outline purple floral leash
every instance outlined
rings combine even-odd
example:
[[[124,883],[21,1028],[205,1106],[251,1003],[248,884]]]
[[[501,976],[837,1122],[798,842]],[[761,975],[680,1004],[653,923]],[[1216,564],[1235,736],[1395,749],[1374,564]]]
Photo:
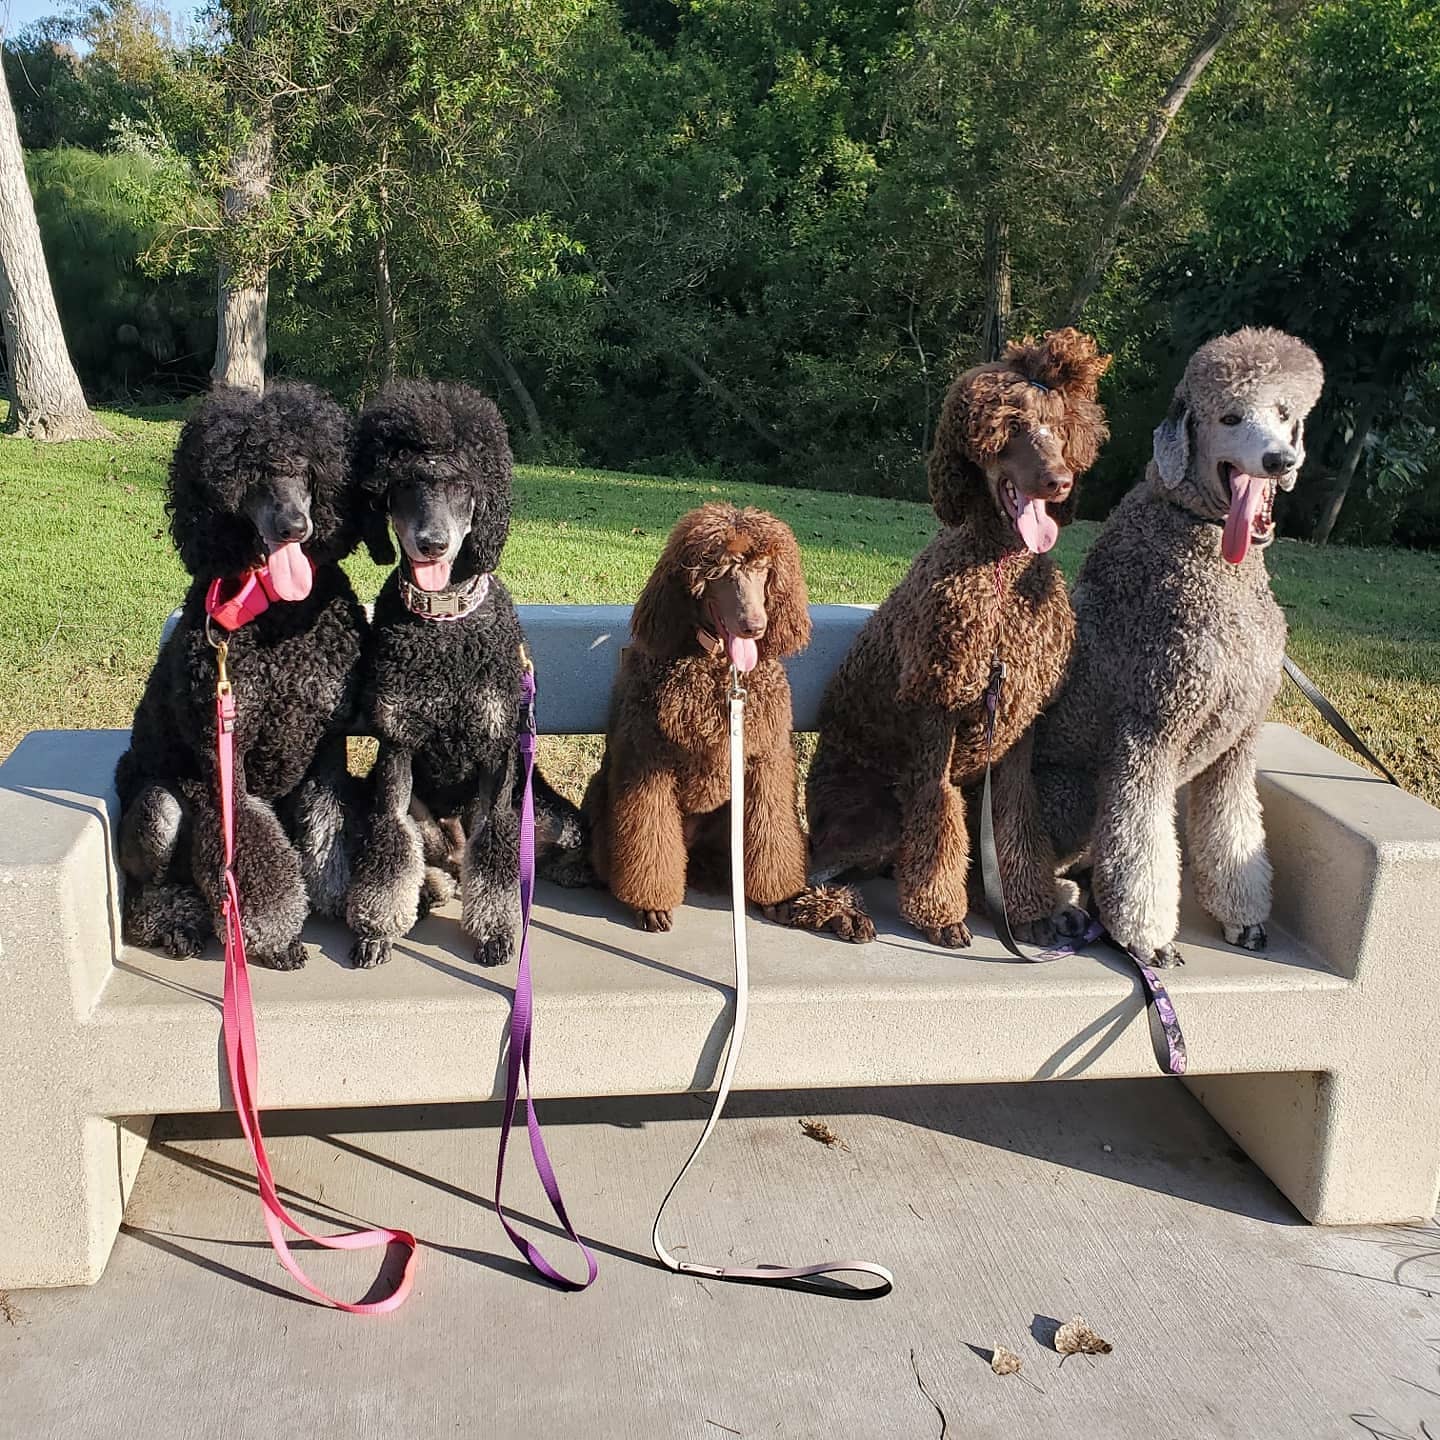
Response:
[[[1156,970],[1132,951],[1112,940],[1098,920],[1091,918],[1083,935],[1074,943],[1043,949],[1022,943],[1014,935],[1009,922],[994,832],[992,794],[993,740],[1001,694],[1006,676],[1006,666],[995,656],[985,697],[987,754],[981,817],[981,869],[987,904],[999,940],[1016,958],[1033,963],[1045,963],[1073,955],[1100,939],[1127,957],[1137,970],[1146,999],[1146,1010],[1151,1042],[1157,1065],[1163,1073],[1174,1076],[1185,1075],[1189,1063],[1184,1037],[1173,1003]]]
[[[599,1269],[594,1254],[577,1233],[568,1216],[535,1109],[530,1070],[533,1023],[533,985],[529,952],[529,934],[535,879],[536,853],[533,778],[537,731],[535,713],[536,684],[532,665],[522,646],[521,700],[517,741],[524,777],[520,830],[519,877],[522,925],[517,975],[509,1029],[506,1093],[497,1158],[494,1208],[508,1236],[526,1262],[544,1278],[565,1291],[582,1291],[595,1281]],[[503,1209],[502,1192],[505,1162],[523,1071],[526,1119],[531,1153],[537,1174],[554,1213],[569,1238],[586,1258],[587,1276],[583,1281],[572,1280],[554,1268],[534,1244],[517,1230]]]

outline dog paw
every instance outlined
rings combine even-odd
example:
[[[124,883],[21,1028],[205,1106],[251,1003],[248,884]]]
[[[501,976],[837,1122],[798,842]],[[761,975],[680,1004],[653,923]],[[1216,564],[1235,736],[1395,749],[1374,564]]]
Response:
[[[1036,947],[1047,948],[1054,946],[1061,933],[1055,920],[1048,916],[1042,916],[1033,920],[1012,923],[1011,929],[1015,938],[1019,943]]]
[[[1177,947],[1172,943],[1167,943],[1157,947],[1147,963],[1154,969],[1169,969],[1184,965],[1185,961],[1183,956]]]
[[[803,929],[818,933],[829,933],[850,943],[867,943],[875,938],[876,930],[856,892],[846,886],[812,885],[788,900],[761,907],[766,917],[787,927]]]
[[[1231,945],[1251,951],[1260,951],[1266,948],[1268,939],[1266,930],[1263,924],[1253,924],[1241,926],[1227,924],[1223,926],[1225,940]]]
[[[667,932],[672,929],[673,921],[673,912],[669,910],[644,910],[638,909],[634,911],[637,924],[643,929],[650,932]]]
[[[587,857],[582,854],[567,854],[544,861],[539,867],[539,875],[544,879],[563,888],[580,889],[596,887],[599,883],[598,878]]]
[[[472,957],[474,963],[483,968],[496,968],[508,964],[512,958],[514,946],[513,937],[508,932],[476,941]]]
[[[350,952],[350,960],[352,967],[359,969],[374,968],[388,961],[391,955],[391,942],[387,939],[357,939]]]
[[[177,924],[161,931],[156,938],[158,944],[167,955],[177,959],[192,958],[200,955],[206,946],[208,935],[205,930],[181,924]]]
[[[257,955],[253,957],[256,964],[262,967],[278,971],[293,971],[302,968],[306,963],[307,955],[303,943],[297,938],[292,940],[285,951],[274,955]]]
[[[973,936],[963,921],[938,927],[922,927],[922,932],[930,943],[947,948],[967,948],[972,944]]]

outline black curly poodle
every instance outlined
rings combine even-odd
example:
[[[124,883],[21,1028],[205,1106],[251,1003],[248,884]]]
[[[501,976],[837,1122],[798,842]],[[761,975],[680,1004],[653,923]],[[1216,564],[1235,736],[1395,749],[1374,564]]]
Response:
[[[212,581],[224,581],[227,594],[246,576],[262,581],[265,610],[226,636],[235,702],[236,867],[249,958],[276,969],[294,969],[305,962],[299,934],[310,908],[339,916],[350,880],[346,823],[345,737],[357,714],[365,616],[338,561],[358,543],[357,503],[348,478],[349,420],[339,404],[309,385],[276,384],[262,395],[228,388],[212,392],[185,423],[172,461],[168,504],[172,536],[192,580],[178,625],[161,650],[135,715],[130,744],[115,772],[121,807],[119,857],[127,879],[123,919],[127,941],[196,955],[221,924],[222,861],[215,748],[216,652],[207,638],[205,601]]]
[[[508,535],[513,464],[506,429],[495,403],[462,384],[403,382],[389,386],[359,417],[353,469],[365,497],[365,540],[377,563],[393,563],[392,525],[403,556],[377,597],[365,668],[364,711],[381,747],[372,773],[369,818],[347,905],[347,919],[357,938],[351,960],[361,968],[388,960],[393,941],[411,929],[431,891],[426,863],[433,836],[457,821],[464,837],[459,866],[463,927],[475,943],[474,960],[483,965],[501,965],[511,958],[518,915],[518,762],[515,742],[520,701],[522,632],[511,596],[493,572]],[[584,852],[579,815],[536,775],[537,835],[549,851]]]

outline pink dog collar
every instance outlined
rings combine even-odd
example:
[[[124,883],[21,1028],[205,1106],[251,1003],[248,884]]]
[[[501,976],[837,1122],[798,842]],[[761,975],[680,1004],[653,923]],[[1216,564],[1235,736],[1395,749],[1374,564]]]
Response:
[[[274,588],[268,564],[249,571],[237,578],[217,578],[210,584],[205,601],[206,615],[224,630],[233,632],[256,618],[267,610],[271,602],[283,599]],[[313,577],[315,570],[314,563],[306,556]],[[233,591],[227,594],[227,588],[234,586]]]

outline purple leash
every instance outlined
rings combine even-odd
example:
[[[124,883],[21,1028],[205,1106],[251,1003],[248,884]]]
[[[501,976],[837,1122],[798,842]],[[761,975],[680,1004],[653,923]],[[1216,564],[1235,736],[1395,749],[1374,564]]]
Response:
[[[536,851],[533,782],[536,742],[535,696],[536,688],[533,668],[522,646],[521,706],[517,745],[523,767],[524,781],[520,828],[519,877],[522,925],[519,959],[509,1033],[506,1092],[497,1160],[494,1208],[508,1236],[526,1262],[548,1281],[565,1290],[583,1291],[597,1278],[597,1264],[594,1254],[577,1233],[568,1216],[553,1167],[547,1152],[534,1104],[530,1068],[533,1027],[533,986],[529,954],[529,935],[535,876]],[[521,1234],[506,1215],[501,1198],[506,1154],[524,1072],[526,1120],[533,1163],[552,1209],[569,1239],[577,1245],[587,1260],[587,1277],[582,1283],[558,1272],[531,1241]]]
[[[991,674],[985,697],[987,754],[981,817],[981,868],[987,904],[1000,942],[1019,959],[1040,964],[1073,955],[1100,938],[1126,956],[1137,969],[1146,1000],[1146,1010],[1152,1047],[1159,1069],[1170,1076],[1185,1075],[1189,1063],[1184,1037],[1171,999],[1156,970],[1131,951],[1115,942],[1097,920],[1091,919],[1083,935],[1075,943],[1043,949],[1023,944],[1014,936],[1008,918],[994,832],[991,779],[994,731],[1007,668],[996,656],[992,661]]]

